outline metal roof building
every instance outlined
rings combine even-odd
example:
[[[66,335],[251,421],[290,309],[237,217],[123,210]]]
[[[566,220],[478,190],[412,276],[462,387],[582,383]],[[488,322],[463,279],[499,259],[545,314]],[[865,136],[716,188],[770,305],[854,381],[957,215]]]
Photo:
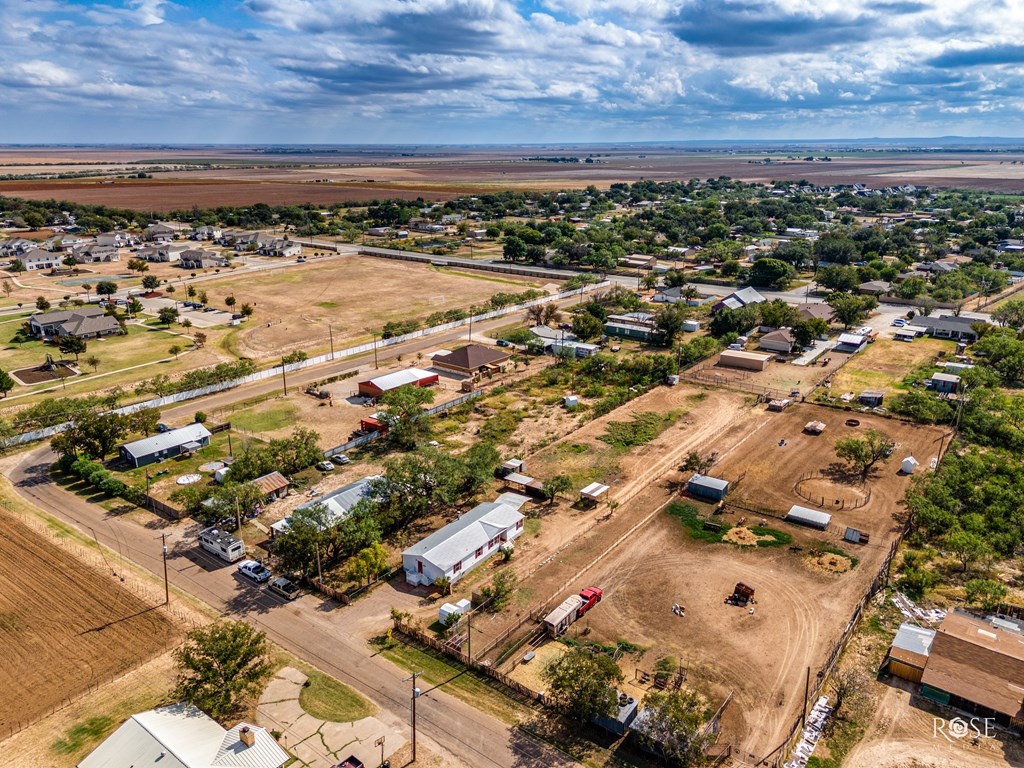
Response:
[[[203,424],[195,423],[178,428],[162,432],[147,438],[124,444],[120,448],[121,457],[137,468],[152,463],[176,456],[183,452],[197,450],[210,444],[211,433]]]
[[[831,520],[831,515],[827,513],[797,505],[793,505],[785,517],[786,521],[820,529],[823,530],[827,528]]]
[[[358,390],[360,395],[371,397],[378,397],[385,392],[407,385],[418,387],[424,387],[438,382],[439,378],[438,374],[432,373],[416,368],[410,368],[405,370],[383,375],[358,383]]]
[[[687,484],[687,491],[694,495],[716,500],[724,499],[729,490],[729,482],[723,479],[716,478],[700,474],[694,474],[689,480]]]
[[[327,526],[333,525],[348,516],[353,508],[358,502],[367,497],[370,489],[371,482],[378,479],[380,475],[365,477],[341,487],[322,496],[313,499],[295,508],[293,512],[309,509],[317,505],[323,505],[327,511]],[[291,514],[270,526],[273,535],[286,531],[290,526]]]
[[[133,715],[79,764],[77,768],[117,768],[158,765],[162,768],[280,768],[290,757],[264,728],[241,722],[228,731],[192,704],[178,703]]]

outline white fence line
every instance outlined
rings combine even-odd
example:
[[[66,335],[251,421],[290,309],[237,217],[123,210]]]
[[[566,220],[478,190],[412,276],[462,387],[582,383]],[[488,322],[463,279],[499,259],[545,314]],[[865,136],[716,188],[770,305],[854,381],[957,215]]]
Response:
[[[464,319],[426,328],[375,342],[366,343],[284,365],[284,372],[289,373],[313,366],[370,352],[376,348],[389,347],[397,344],[525,310],[530,307],[587,293],[609,286],[610,281],[604,281],[507,307],[494,310]],[[147,408],[158,408],[187,401],[232,388],[281,375],[283,366],[279,365],[243,377],[120,407],[112,413],[129,414]],[[67,422],[3,439],[0,443],[0,447],[8,448],[51,437],[67,429]]]

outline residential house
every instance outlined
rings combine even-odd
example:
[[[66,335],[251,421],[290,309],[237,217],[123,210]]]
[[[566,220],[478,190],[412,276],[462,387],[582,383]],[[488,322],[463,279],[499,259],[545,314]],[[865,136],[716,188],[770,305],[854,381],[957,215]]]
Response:
[[[657,303],[674,303],[683,302],[688,306],[698,306],[715,297],[709,294],[705,294],[698,292],[691,296],[687,294],[692,293],[693,286],[678,286],[667,288],[658,288],[651,300]]]
[[[124,444],[120,448],[121,458],[137,468],[183,454],[193,452],[210,445],[211,433],[203,424],[195,423],[179,428],[165,431],[143,439]]]
[[[639,312],[633,312],[620,315],[612,315],[608,317],[604,327],[604,333],[608,336],[649,342],[657,340],[664,336],[655,323],[654,314]]]
[[[199,240],[220,240],[224,233],[222,227],[211,225],[201,225],[193,230],[192,235],[192,239]]]
[[[120,254],[117,247],[102,245],[96,245],[75,251],[73,255],[77,263],[82,264],[91,263],[112,262],[116,262],[120,260]]]
[[[62,254],[49,251],[38,248],[33,248],[16,257],[22,264],[26,271],[35,271],[60,268],[63,257]]]
[[[121,231],[115,232],[103,233],[96,236],[95,241],[97,246],[111,247],[116,248],[129,247],[138,244],[139,240],[137,234]]]
[[[227,730],[192,704],[182,702],[133,715],[78,764],[78,768],[110,768],[156,766],[163,768],[278,768],[292,759],[265,728],[242,722]]]
[[[379,474],[362,478],[296,507],[293,512],[309,509],[322,504],[326,512],[325,526],[332,526],[348,517],[355,506],[365,498],[369,498],[373,481],[380,479]],[[270,526],[272,537],[288,530],[291,524],[291,514]]]
[[[574,341],[555,341],[548,347],[547,351],[551,354],[558,356],[574,356],[578,358],[587,358],[596,355],[601,350],[598,345]]]
[[[619,260],[620,265],[626,268],[651,270],[657,265],[658,258],[654,256],[650,256],[642,254],[632,254]]]
[[[747,305],[763,303],[767,300],[751,286],[732,293],[711,307],[714,313],[724,308],[733,309],[739,309]]]
[[[180,253],[179,260],[179,264],[183,269],[194,270],[212,268],[220,268],[227,267],[229,263],[227,258],[220,254],[209,251],[189,249]]]
[[[479,344],[472,343],[454,351],[436,355],[432,359],[432,366],[444,371],[475,378],[481,376],[491,376],[503,370],[504,364],[510,359],[511,354],[503,350],[490,348]]]
[[[277,238],[262,232],[248,232],[245,231],[232,234],[231,239],[234,240],[234,247],[236,251],[257,250],[274,242]]]
[[[1022,701],[1024,695],[1024,636],[1020,622],[996,617],[986,620],[954,608],[940,624],[932,641],[921,681],[921,693],[924,698],[968,712],[979,717],[993,717],[1001,726],[1024,728]]]
[[[874,280],[861,283],[858,287],[858,293],[862,294],[879,296],[887,293],[891,288],[891,283],[883,280]]]
[[[98,306],[85,306],[70,310],[61,310],[36,313],[29,317],[29,326],[33,335],[40,338],[53,338],[61,336],[73,336],[84,339],[95,338],[124,333],[120,323],[113,317],[107,314],[104,309]]]
[[[381,227],[372,227],[367,230],[367,234],[372,237],[388,237],[392,234],[393,230],[391,227],[383,226]]]
[[[276,470],[253,480],[252,484],[259,488],[263,495],[265,501],[269,503],[277,499],[283,498],[287,495],[290,484],[286,477]]]
[[[523,533],[525,517],[519,510],[525,501],[515,502],[512,495],[506,495],[503,500],[482,503],[460,517],[403,552],[402,559],[407,583],[414,585],[430,585],[440,578],[448,578],[453,584],[465,574]]]
[[[178,229],[163,223],[155,223],[145,228],[143,235],[145,240],[155,242],[169,242],[175,239],[178,233]]]
[[[789,328],[782,328],[763,335],[759,342],[759,349],[785,354],[790,354],[797,340]]]
[[[302,251],[302,246],[295,242],[285,239],[278,239],[267,243],[261,244],[258,249],[258,253],[268,256],[279,257],[288,257],[301,255]]]
[[[941,373],[934,373],[930,379],[929,386],[933,391],[941,393],[956,393],[960,390],[961,378],[955,374]]]
[[[834,309],[829,305],[822,302],[814,302],[812,303],[805,303],[797,306],[798,314],[801,320],[821,319],[829,323],[834,320]]]
[[[960,316],[940,316],[938,317],[921,317],[915,318],[915,323],[925,328],[926,332],[933,337],[951,339],[969,342],[977,341],[978,333],[971,328],[972,324],[986,321]]]
[[[544,351],[548,351],[548,348],[553,344],[565,341],[577,341],[577,337],[570,332],[560,329],[554,329],[548,326],[541,325],[530,328],[529,330]]]
[[[158,246],[148,246],[141,249],[133,255],[135,257],[153,263],[173,263],[179,261],[181,254],[189,249],[187,244],[183,243],[165,243]]]
[[[0,257],[9,258],[18,258],[27,251],[37,248],[39,244],[34,241],[22,238],[14,237],[0,241]]]

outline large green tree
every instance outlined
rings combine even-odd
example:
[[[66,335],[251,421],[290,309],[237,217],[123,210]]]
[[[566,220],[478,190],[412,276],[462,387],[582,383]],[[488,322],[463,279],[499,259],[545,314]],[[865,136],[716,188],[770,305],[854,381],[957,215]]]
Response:
[[[264,634],[243,621],[222,621],[192,630],[187,634],[185,643],[174,652],[177,669],[176,697],[187,700],[215,718],[223,718],[237,712],[247,700],[259,693],[272,668],[269,656],[270,646]]]
[[[683,689],[672,691],[652,691],[644,697],[645,722],[636,732],[641,742],[665,757],[671,765],[683,768],[705,765],[707,761],[705,752],[715,739],[714,733],[703,733],[705,702],[701,696],[692,690]]]
[[[4,397],[15,387],[16,383],[12,377],[7,372],[0,368],[0,393],[2,393]]]
[[[873,429],[867,429],[862,438],[852,436],[838,439],[834,447],[837,456],[859,471],[863,478],[867,478],[874,466],[879,462],[887,461],[895,446],[895,441],[885,434]]]
[[[88,410],[76,414],[65,430],[51,439],[51,447],[60,456],[84,456],[101,460],[114,451],[119,443],[129,431],[126,417],[113,413],[102,413],[92,410]]]
[[[545,697],[572,717],[584,722],[597,715],[612,716],[617,708],[617,697],[614,686],[623,680],[623,674],[611,657],[604,654],[596,654],[584,648],[573,648],[551,661],[541,672],[541,678],[549,685]]]
[[[76,362],[78,361],[80,354],[85,353],[87,349],[87,342],[83,339],[70,335],[64,335],[59,337],[57,346],[60,352],[64,354],[74,354]]]
[[[379,417],[388,429],[388,437],[393,441],[400,444],[410,444],[425,411],[425,405],[434,402],[434,391],[430,388],[405,385],[385,392],[380,396],[379,401],[387,410]]]

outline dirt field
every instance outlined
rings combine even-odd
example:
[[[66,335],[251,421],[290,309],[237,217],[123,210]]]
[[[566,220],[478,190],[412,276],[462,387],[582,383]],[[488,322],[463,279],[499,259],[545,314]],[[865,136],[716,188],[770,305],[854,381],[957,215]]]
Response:
[[[850,355],[830,351],[824,354],[816,365],[798,366],[776,360],[771,361],[764,371],[752,371],[718,365],[720,355],[687,372],[686,377],[695,381],[708,384],[734,385],[747,391],[764,393],[774,398],[793,397],[794,392],[806,395],[820,382],[824,380],[844,363]],[[820,361],[826,358],[830,359],[828,366],[821,366]]]
[[[830,396],[837,397],[848,392],[859,393],[867,389],[888,390],[895,386],[913,369],[933,361],[940,351],[950,355],[956,351],[955,341],[923,337],[909,343],[881,338],[874,342],[831,377]]]
[[[325,352],[329,347],[329,325],[337,348],[355,339],[370,340],[370,329],[379,330],[387,321],[408,318],[424,319],[430,313],[482,303],[497,292],[520,292],[532,287],[532,283],[471,277],[439,270],[416,263],[346,256],[306,265],[303,269],[275,270],[266,274],[242,275],[202,283],[212,303],[219,306],[227,295],[234,295],[239,304],[250,303],[255,307],[254,320],[238,329],[232,336],[231,346],[236,353],[258,359],[269,359],[295,350],[315,348]]]
[[[6,694],[0,702],[0,735],[49,713],[54,706],[120,674],[175,644],[180,635],[176,625],[160,611],[119,586],[117,582],[71,559],[66,552],[7,512],[0,510],[4,533],[0,538],[0,572],[5,587],[0,591],[0,650],[6,663],[0,666],[0,687]]]

